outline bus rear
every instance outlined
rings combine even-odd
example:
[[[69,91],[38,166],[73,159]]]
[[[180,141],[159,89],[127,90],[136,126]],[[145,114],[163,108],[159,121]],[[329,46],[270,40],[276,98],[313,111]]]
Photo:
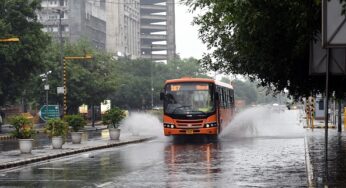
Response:
[[[181,78],[183,79],[167,80],[163,91],[159,97],[163,100],[164,114],[163,118],[164,130],[164,136],[177,135],[217,135],[219,132],[217,120],[217,114],[215,98],[215,85],[214,80],[209,79],[187,78]]]

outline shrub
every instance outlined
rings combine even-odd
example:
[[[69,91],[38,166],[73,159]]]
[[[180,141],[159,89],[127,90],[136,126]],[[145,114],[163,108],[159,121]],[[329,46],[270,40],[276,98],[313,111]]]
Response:
[[[74,132],[78,132],[79,131],[87,124],[84,118],[80,115],[65,115],[63,119],[64,119],[65,122],[67,122],[68,126],[72,127],[72,129]]]
[[[120,121],[124,119],[125,117],[126,116],[124,111],[119,108],[116,107],[106,111],[107,112],[103,115],[102,122],[103,120],[103,124],[108,125],[109,128],[118,128],[119,126]]]
[[[60,119],[56,119],[50,119],[46,122],[45,127],[45,133],[47,133],[50,137],[57,136],[66,136],[68,132],[68,126],[66,122]]]
[[[29,119],[22,115],[17,115],[19,116],[14,116],[9,119],[10,124],[16,129],[13,131],[12,132],[12,136],[13,136],[19,139],[29,139],[33,137],[36,133],[34,130],[33,124]]]

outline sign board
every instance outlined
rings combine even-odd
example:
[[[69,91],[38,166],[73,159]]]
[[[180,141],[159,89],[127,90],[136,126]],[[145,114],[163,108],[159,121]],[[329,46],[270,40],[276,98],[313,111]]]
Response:
[[[87,114],[88,112],[88,105],[83,104],[83,106],[82,104],[79,108],[79,113],[83,114]]]
[[[57,94],[64,94],[64,87],[57,87]]]
[[[101,105],[101,114],[104,114],[107,110],[111,109],[111,101],[110,100],[106,100],[102,102]]]
[[[44,86],[44,90],[49,90],[50,89],[48,84],[45,84]]]
[[[339,0],[323,0],[322,3],[322,46],[325,48],[342,47],[346,47],[346,16],[342,14],[342,5]]]
[[[326,73],[327,55],[327,49],[323,49],[321,45],[321,39],[318,35],[316,40],[311,42],[310,47],[310,55],[309,70],[309,74],[312,75],[322,75]],[[329,72],[333,75],[346,75],[346,48],[331,48],[330,51]]]
[[[46,121],[51,118],[60,118],[60,113],[59,106],[57,105],[48,105],[48,107],[47,109],[47,105],[43,105],[45,106],[42,106],[39,112],[39,114],[40,118],[44,121]]]

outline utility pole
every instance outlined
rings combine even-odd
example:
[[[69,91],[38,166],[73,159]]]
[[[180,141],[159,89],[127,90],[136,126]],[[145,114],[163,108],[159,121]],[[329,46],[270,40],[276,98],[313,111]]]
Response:
[[[58,8],[59,18],[59,33],[60,49],[60,65],[63,66],[63,61],[64,51],[63,47],[64,49],[64,43],[62,33],[62,19],[63,11],[59,9]]]
[[[154,106],[154,102],[152,101],[154,101],[153,94],[154,90],[153,85],[153,67],[152,69],[153,63],[153,56],[152,58],[153,52],[153,46],[151,43],[151,57],[150,55],[151,63],[150,67],[151,81],[151,108],[152,110]]]
[[[48,75],[46,72],[45,83],[45,87],[44,85],[46,92],[46,115],[48,118],[48,109],[49,101],[48,103],[49,99],[48,101],[49,93],[48,95],[49,90],[48,79]]]

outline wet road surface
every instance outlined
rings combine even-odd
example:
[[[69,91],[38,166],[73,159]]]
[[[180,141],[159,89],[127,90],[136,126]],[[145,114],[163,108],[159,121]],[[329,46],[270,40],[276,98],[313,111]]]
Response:
[[[301,127],[297,126],[298,112],[288,111],[281,113],[270,113],[267,108],[257,108],[238,114],[229,128],[223,131],[223,136],[216,142],[207,141],[198,137],[194,139],[182,139],[172,140],[165,138],[159,138],[154,141],[85,153],[52,161],[10,170],[0,171],[0,186],[51,187],[169,187],[173,188],[210,187],[307,187],[307,177],[305,163],[304,131]],[[162,133],[162,124],[158,122],[149,132],[159,131],[156,135]],[[143,130],[143,125],[135,122],[147,122],[141,119],[136,119],[133,125],[140,126]],[[155,125],[149,121],[144,125]],[[130,129],[141,130],[137,127],[131,127]]]
[[[182,143],[164,140],[157,140],[150,142],[82,154],[50,162],[7,171],[0,171],[0,185],[5,186],[50,187],[253,187],[293,187],[306,186],[306,179],[304,155],[304,138],[289,138],[259,137],[257,138],[245,138],[233,140],[222,140],[212,143]]]

